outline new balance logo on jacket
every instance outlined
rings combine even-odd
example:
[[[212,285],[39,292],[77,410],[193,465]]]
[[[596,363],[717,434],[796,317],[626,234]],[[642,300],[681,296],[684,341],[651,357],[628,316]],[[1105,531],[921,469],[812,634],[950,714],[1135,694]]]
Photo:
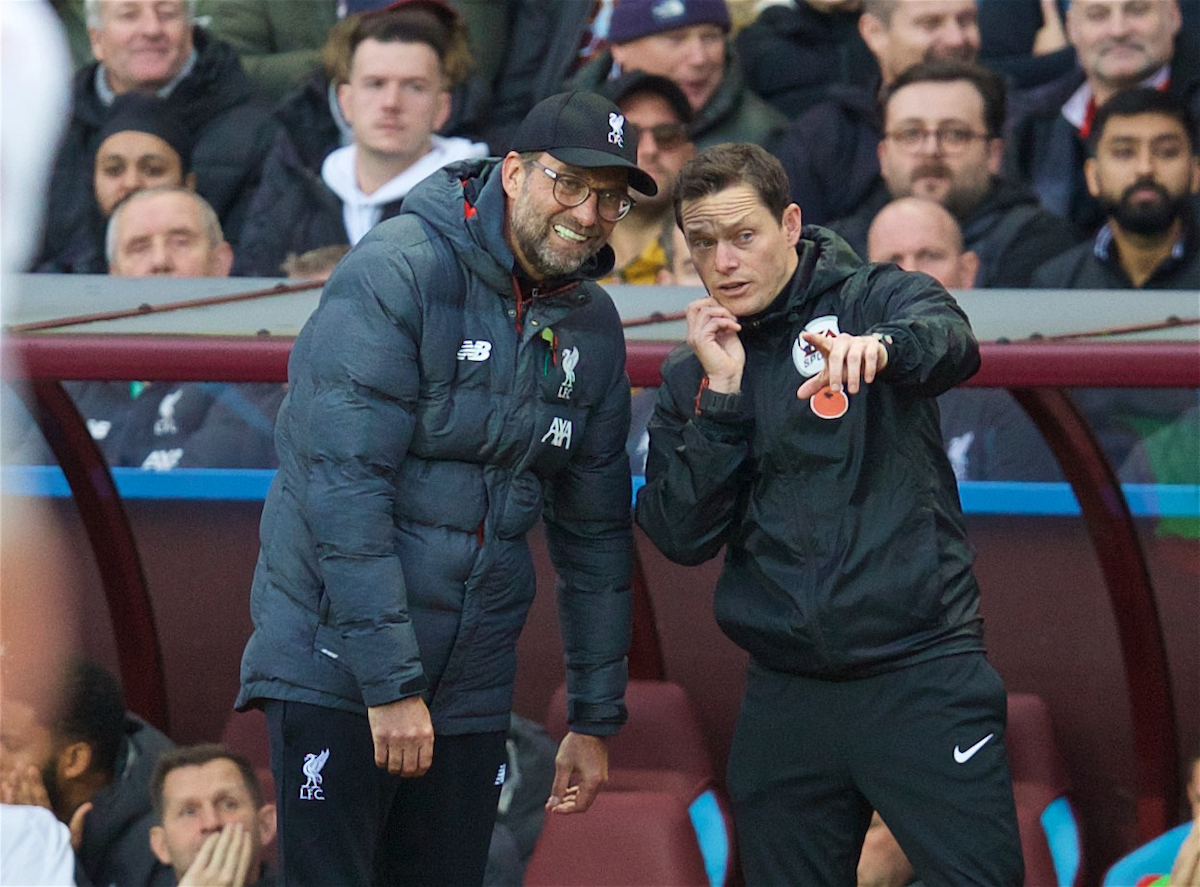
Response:
[[[489,359],[492,347],[492,343],[484,340],[464,340],[457,353],[457,360],[463,361],[464,360],[476,362],[481,362]]]

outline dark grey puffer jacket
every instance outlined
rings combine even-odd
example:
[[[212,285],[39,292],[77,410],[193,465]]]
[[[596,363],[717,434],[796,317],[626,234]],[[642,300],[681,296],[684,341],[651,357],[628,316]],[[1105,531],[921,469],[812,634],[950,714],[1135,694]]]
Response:
[[[260,554],[250,600],[255,629],[243,656],[240,708],[268,697],[355,711],[422,692],[430,706],[435,732],[454,734],[507,730],[516,662],[514,649],[536,587],[526,534],[541,515],[556,570],[573,730],[600,735],[615,733],[623,722],[630,610],[631,532],[629,467],[623,448],[629,421],[629,392],[620,319],[609,297],[590,280],[576,279],[527,301],[519,317],[514,296],[513,257],[503,235],[504,196],[496,161],[473,161],[440,170],[408,194],[402,214],[377,226],[339,265],[295,345],[289,364],[290,389],[276,424],[280,467],[263,510]],[[588,270],[591,278],[611,269],[612,251],[606,247]]]

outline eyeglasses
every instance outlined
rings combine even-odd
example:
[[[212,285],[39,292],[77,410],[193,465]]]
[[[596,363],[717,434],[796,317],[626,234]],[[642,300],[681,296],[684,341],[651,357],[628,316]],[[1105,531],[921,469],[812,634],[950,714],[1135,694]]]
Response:
[[[647,127],[639,128],[642,135],[648,133],[652,135],[659,151],[669,151],[678,148],[685,144],[689,138],[687,126],[679,122],[668,122]]]
[[[934,137],[935,145],[945,154],[959,154],[966,150],[971,143],[977,140],[986,140],[991,137],[986,133],[976,133],[966,127],[958,126],[945,126],[932,130],[921,127],[911,126],[885,133],[887,138],[893,141],[900,150],[912,154],[921,150],[930,136]]]
[[[583,204],[593,192],[597,195],[597,212],[602,219],[611,222],[617,222],[624,218],[636,203],[625,191],[605,189],[594,189],[581,178],[551,169],[534,159],[532,164],[546,174],[553,182],[553,196],[563,207],[572,208]]]

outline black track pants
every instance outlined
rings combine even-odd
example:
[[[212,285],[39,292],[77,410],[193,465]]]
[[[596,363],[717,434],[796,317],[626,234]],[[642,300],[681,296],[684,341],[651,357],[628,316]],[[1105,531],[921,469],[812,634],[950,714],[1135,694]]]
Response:
[[[303,703],[270,701],[265,706],[270,736],[272,769],[276,784],[281,884],[289,885],[347,885],[479,885],[483,878],[506,758],[505,732],[435,737],[432,767],[420,778],[396,777],[376,767],[367,716]],[[328,749],[316,779],[309,777]]]
[[[730,753],[728,783],[733,802],[741,861],[749,887],[790,884],[836,887],[855,885],[857,862],[872,808],[878,809],[927,887],[974,885],[1012,887],[1023,882],[1023,866],[1011,781],[1005,753],[1006,698],[1002,682],[981,653],[939,658],[874,677],[847,681],[822,681],[769,671],[752,663]]]

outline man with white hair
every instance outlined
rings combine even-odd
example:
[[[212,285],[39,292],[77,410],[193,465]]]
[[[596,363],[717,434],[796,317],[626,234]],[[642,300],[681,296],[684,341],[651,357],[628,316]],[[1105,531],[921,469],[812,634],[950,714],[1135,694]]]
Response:
[[[268,113],[250,104],[251,88],[233,49],[194,25],[194,0],[87,0],[85,6],[94,62],[75,74],[72,118],[52,174],[42,261],[61,253],[87,211],[91,195],[85,183],[89,182],[101,128],[116,97],[133,91],[158,95],[175,118],[188,121],[194,134],[193,159],[197,190],[214,208],[231,239],[238,233],[276,128]]]
[[[150,384],[96,381],[68,383],[68,389],[87,422],[89,429],[112,465],[163,471],[183,467],[274,468],[273,420],[283,396],[283,386],[271,383],[219,384],[214,383],[157,381]],[[108,225],[105,248],[112,277],[227,277],[232,264],[234,252],[225,240],[215,212],[202,197],[184,187],[162,187],[135,192],[116,207]]]
[[[108,225],[106,237],[106,254],[112,276],[136,277],[155,276],[190,277],[228,277],[233,256],[231,246],[224,240],[221,227],[214,210],[202,197],[184,187],[163,187],[136,192],[116,207]]]

